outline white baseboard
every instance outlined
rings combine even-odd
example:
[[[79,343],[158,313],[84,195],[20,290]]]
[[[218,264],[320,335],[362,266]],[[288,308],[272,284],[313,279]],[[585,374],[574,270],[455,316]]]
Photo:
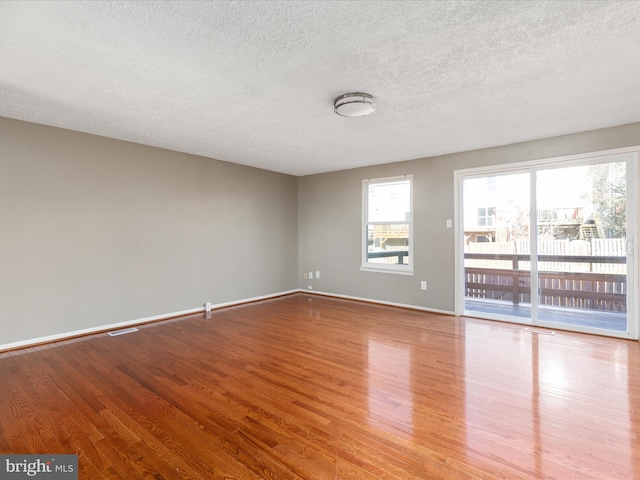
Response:
[[[377,304],[404,308],[446,315],[455,315],[454,311],[435,309],[415,305],[384,301],[375,299],[338,294],[318,291],[316,290],[300,289],[299,291],[304,293],[315,294],[332,297],[351,300],[360,301]]]
[[[274,298],[300,292],[300,289],[294,289],[286,291],[271,294],[248,298],[240,300],[221,303],[217,304],[213,304],[212,308],[213,310],[225,307],[243,304],[263,300]],[[204,309],[202,308],[198,311],[203,311]]]
[[[121,329],[122,328],[183,316],[204,312],[204,307],[195,308],[159,315],[131,320],[84,329],[57,334],[4,344],[0,344],[0,353],[6,350],[10,350],[59,341],[81,336]],[[227,302],[212,305],[212,310],[230,306],[238,305],[277,297],[299,292],[300,288],[292,290]]]
[[[19,341],[0,345],[0,353],[6,350],[11,350],[49,343],[92,334],[106,332],[119,329],[167,319],[195,314],[204,312],[204,307],[190,309],[110,324],[58,334]],[[263,300],[274,298],[295,293],[306,293],[357,301],[363,301],[376,304],[399,307],[447,315],[454,315],[453,311],[442,310],[413,305],[380,300],[305,289],[294,289],[287,291],[215,304],[212,305],[212,310]]]

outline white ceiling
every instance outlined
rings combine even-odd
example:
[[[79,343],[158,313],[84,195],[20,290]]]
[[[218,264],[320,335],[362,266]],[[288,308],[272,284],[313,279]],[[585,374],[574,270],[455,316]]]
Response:
[[[640,1],[330,1],[147,1],[6,1],[0,1],[0,115],[214,158],[295,175],[303,175],[489,147],[640,121]],[[348,119],[333,113],[332,99],[350,91],[365,91],[377,97],[377,111],[368,117]]]

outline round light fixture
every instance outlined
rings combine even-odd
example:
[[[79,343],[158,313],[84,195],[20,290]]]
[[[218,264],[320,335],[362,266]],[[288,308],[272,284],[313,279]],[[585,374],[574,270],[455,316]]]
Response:
[[[371,113],[375,110],[375,99],[373,96],[366,93],[348,93],[337,97],[334,101],[334,111],[339,115],[347,117],[358,117],[365,116]]]

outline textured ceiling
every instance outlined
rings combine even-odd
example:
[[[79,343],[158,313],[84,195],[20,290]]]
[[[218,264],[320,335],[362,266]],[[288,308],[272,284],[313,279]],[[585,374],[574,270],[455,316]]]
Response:
[[[0,116],[70,129],[297,175],[302,175],[412,159],[506,144],[640,121],[640,1],[353,1],[194,1],[162,2],[116,1],[0,1]],[[377,97],[377,111],[368,117],[349,119],[334,114],[331,101],[340,94],[362,90]]]

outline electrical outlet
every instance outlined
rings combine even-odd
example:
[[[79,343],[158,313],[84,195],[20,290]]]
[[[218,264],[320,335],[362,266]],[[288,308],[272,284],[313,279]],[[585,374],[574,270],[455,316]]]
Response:
[[[421,289],[423,290],[427,290],[427,281],[421,281]]]
[[[313,289],[312,285],[308,285],[308,289],[311,290]]]
[[[316,271],[315,273],[315,277],[316,279],[320,278],[320,271]]]
[[[309,279],[313,279],[314,278],[313,276],[313,272],[309,272],[308,277]]]
[[[446,228],[452,228],[452,221],[451,219],[447,219],[446,222]]]
[[[208,302],[203,305],[204,307],[205,312],[210,312],[212,309],[212,304]]]

